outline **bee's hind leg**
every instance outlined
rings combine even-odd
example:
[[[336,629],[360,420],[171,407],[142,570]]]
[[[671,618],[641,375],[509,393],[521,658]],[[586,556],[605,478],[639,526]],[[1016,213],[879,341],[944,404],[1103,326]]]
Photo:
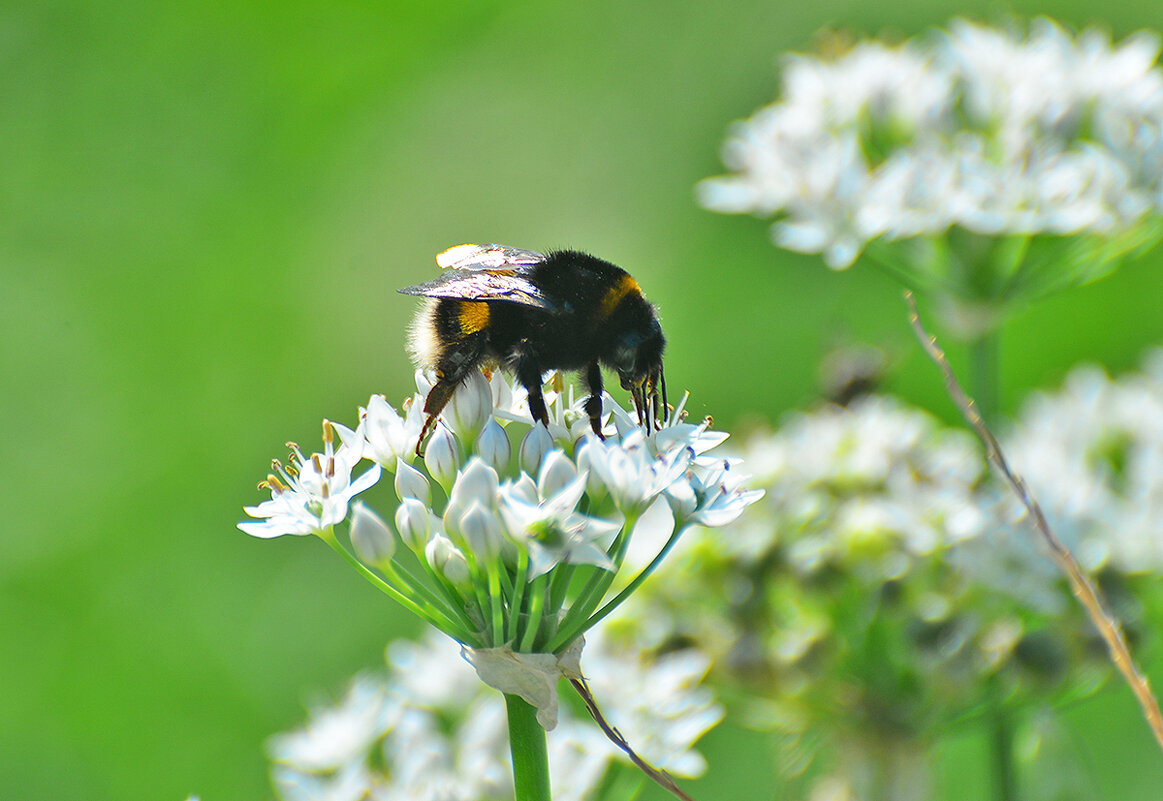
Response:
[[[425,439],[435,428],[439,415],[450,400],[457,389],[470,374],[472,370],[478,369],[484,355],[485,338],[480,335],[470,335],[451,346],[442,353],[435,369],[437,380],[426,397],[423,408],[426,418],[416,446],[416,455],[420,456],[422,445]]]

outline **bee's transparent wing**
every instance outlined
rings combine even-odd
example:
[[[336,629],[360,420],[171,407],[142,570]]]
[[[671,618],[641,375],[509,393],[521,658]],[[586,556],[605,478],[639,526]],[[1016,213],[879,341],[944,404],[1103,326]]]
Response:
[[[532,265],[544,261],[546,256],[541,253],[498,244],[463,244],[448,249],[437,255],[436,259],[439,266],[444,269],[475,270],[499,270]]]
[[[440,276],[424,283],[399,289],[399,293],[438,298],[450,298],[474,301],[506,301],[549,310],[554,308],[553,304],[538,287],[531,282],[520,270],[505,269],[497,270],[480,267],[473,269],[446,269]]]

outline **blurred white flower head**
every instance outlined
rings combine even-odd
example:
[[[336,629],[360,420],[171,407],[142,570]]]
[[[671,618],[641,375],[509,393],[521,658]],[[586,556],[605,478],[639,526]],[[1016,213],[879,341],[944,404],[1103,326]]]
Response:
[[[737,710],[750,724],[779,731],[801,767],[827,749],[845,766],[859,749],[891,748],[893,743],[920,744],[953,722],[971,719],[1000,699],[1016,707],[1042,707],[1097,690],[1111,671],[1092,626],[1036,539],[1018,526],[1021,512],[1010,505],[1010,490],[987,475],[982,452],[968,431],[944,426],[930,415],[887,396],[861,396],[845,407],[828,405],[789,416],[780,429],[753,437],[741,451],[755,486],[767,492],[763,500],[748,507],[727,537],[696,531],[623,610],[650,630],[657,643],[696,642],[712,657],[711,683],[731,688],[742,700]],[[1026,477],[1058,531],[1090,568],[1103,570],[1103,584],[1130,630],[1142,627],[1142,614],[1125,588],[1139,574],[1163,568],[1158,532],[1163,526],[1163,352],[1151,355],[1143,372],[1113,383],[1097,369],[1072,373],[1064,393],[1036,398],[1004,445],[1015,468]]]
[[[697,188],[702,204],[715,211],[777,217],[771,232],[779,247],[821,255],[831,268],[845,269],[874,243],[882,245],[869,255],[918,285],[966,294],[975,287],[959,273],[989,269],[1012,291],[1032,293],[1098,276],[1126,251],[1155,239],[1154,227],[1139,225],[1163,210],[1163,72],[1155,64],[1161,44],[1154,34],[1142,32],[1114,45],[1106,34],[1093,29],[1076,36],[1044,17],[1022,30],[1001,30],[957,18],[944,30],[894,45],[862,40],[834,58],[797,55],[785,59],[780,99],[732,127],[722,157],[731,174],[703,181]]]
[[[324,772],[337,770],[351,763],[358,763],[385,731],[394,725],[402,712],[401,704],[389,694],[384,678],[362,673],[352,681],[344,698],[337,704],[319,704],[313,708],[308,723],[300,729],[272,737],[267,747],[272,761],[310,772]]]
[[[448,638],[432,632],[418,642],[396,641],[389,646],[387,674],[358,676],[338,705],[316,707],[304,728],[270,738],[274,789],[282,801],[328,798],[395,798],[472,801],[513,797],[504,702],[500,694],[480,682],[472,667],[459,655],[459,646]],[[707,765],[694,747],[699,738],[722,719],[723,712],[710,690],[700,684],[710,661],[693,649],[683,649],[658,658],[641,651],[627,638],[596,634],[584,658],[591,689],[611,721],[634,743],[642,742],[641,754],[677,776],[699,776]],[[566,705],[559,725],[549,736],[551,780],[555,799],[591,800],[609,770],[633,771],[625,755],[604,737],[590,720],[575,718]]]
[[[1163,566],[1163,351],[1154,351],[1146,358],[1143,371],[1112,380],[1101,368],[1090,366],[1073,369],[1058,392],[1039,393],[1026,403],[1003,445],[1015,470],[1025,478],[1055,531],[1089,570],[1112,569],[1122,574],[1158,573]]]
[[[753,543],[734,537],[732,547],[758,553],[775,544],[774,537],[784,536],[790,563],[805,574],[820,570],[830,562],[841,562],[862,571],[875,571],[885,578],[896,577],[913,560],[980,534],[986,525],[975,496],[975,486],[984,471],[980,453],[969,433],[939,427],[934,419],[887,396],[863,396],[847,407],[826,406],[814,412],[796,414],[773,436],[752,440],[744,459],[756,474],[755,483],[766,488],[765,513],[774,517],[777,525],[746,529],[765,541]]]

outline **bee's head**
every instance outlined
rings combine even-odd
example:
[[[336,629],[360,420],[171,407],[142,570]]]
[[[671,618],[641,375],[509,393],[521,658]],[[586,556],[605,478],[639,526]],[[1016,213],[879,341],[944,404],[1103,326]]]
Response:
[[[659,421],[667,419],[667,405],[662,356],[666,341],[657,320],[652,314],[649,323],[641,328],[629,331],[616,338],[611,361],[623,388],[631,393],[640,422],[644,425],[649,425],[651,420]]]
[[[645,330],[635,330],[629,331],[616,338],[611,361],[614,368],[618,374],[623,388],[629,390],[641,385],[652,375],[661,371],[663,350],[665,343],[658,321],[654,320]]]

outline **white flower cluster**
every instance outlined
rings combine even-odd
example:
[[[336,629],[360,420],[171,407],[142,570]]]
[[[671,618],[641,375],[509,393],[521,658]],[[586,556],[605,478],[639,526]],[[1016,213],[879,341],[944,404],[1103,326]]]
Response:
[[[343,444],[336,450],[334,440],[336,430],[342,434],[347,430],[328,421],[323,421],[324,452],[305,457],[296,443],[288,443],[291,453],[286,466],[276,460],[272,462],[273,472],[260,484],[261,488],[269,489],[272,497],[256,506],[244,508],[248,515],[259,520],[240,522],[239,529],[258,538],[271,538],[286,534],[307,535],[332,527],[347,518],[350,500],[379,481],[381,470],[376,464],[353,481],[351,477],[352,471],[360,459],[359,451]]]
[[[846,627],[867,624],[878,611],[889,613],[878,598],[887,586],[924,586],[923,590],[905,592],[898,601],[904,613],[939,623],[950,618],[966,583],[942,566],[951,549],[983,535],[986,524],[976,492],[985,468],[978,449],[967,432],[943,428],[929,416],[888,397],[863,396],[847,407],[825,406],[813,412],[794,414],[779,431],[752,438],[745,446],[743,459],[755,476],[750,481],[767,491],[763,501],[751,507],[732,529],[731,537],[693,536],[634,604],[634,613],[653,619],[657,628],[702,643],[719,661],[721,670],[789,691],[807,681],[828,682],[819,652],[858,647]]]
[[[923,753],[935,735],[1003,703],[1008,708],[1043,709],[1097,690],[1112,672],[1098,635],[1006,485],[986,471],[982,451],[967,431],[943,426],[929,415],[888,397],[862,396],[845,408],[830,405],[791,416],[777,431],[752,438],[742,451],[754,485],[766,489],[765,499],[746,510],[728,537],[692,536],[624,610],[652,630],[657,642],[697,642],[715,658],[710,680],[727,685],[749,723],[778,731],[797,766],[854,768],[859,754]],[[1099,572],[1105,594],[1132,638],[1150,637],[1139,596],[1155,591],[1163,559],[1163,350],[1150,353],[1141,371],[1113,381],[1099,368],[1073,370],[1061,392],[1034,395],[1001,445],[1011,465],[1028,483],[1058,535],[1090,571]]]
[[[1014,427],[1002,443],[1012,466],[1027,482],[1058,536],[1069,546],[1085,568],[1091,571],[1109,569],[1125,576],[1163,571],[1163,351],[1152,351],[1145,360],[1143,370],[1113,380],[1100,368],[1091,366],[1075,368],[1057,393],[1039,393],[1026,403]]]
[[[708,423],[686,423],[681,403],[661,431],[644,432],[634,414],[603,395],[606,412],[605,441],[586,435],[589,424],[581,403],[558,387],[544,392],[551,419],[549,427],[533,425],[522,395],[496,374],[487,379],[478,371],[459,388],[429,441],[422,462],[428,476],[412,466],[423,421],[423,397],[430,385],[422,373],[417,373],[418,392],[399,413],[380,394],[372,397],[354,430],[329,421],[324,424],[325,453],[305,457],[294,444],[290,467],[275,462],[276,471],[261,486],[271,490],[272,499],[245,510],[260,521],[239,523],[241,530],[260,537],[318,533],[346,519],[351,498],[378,482],[382,469],[394,474],[399,506],[394,519],[406,544],[450,554],[467,547],[482,556],[509,547],[515,542],[530,549],[535,566],[530,579],[567,560],[609,567],[609,558],[595,551],[593,543],[621,527],[576,512],[583,495],[595,506],[636,518],[658,499],[666,499],[680,524],[725,525],[759,495],[739,489],[742,477],[730,472],[734,462],[705,454],[728,438],[725,433],[709,430]],[[501,484],[501,475],[510,474],[512,449],[503,423],[520,422],[530,427],[520,444],[514,477]],[[429,476],[447,492],[449,499],[440,520],[430,515],[433,499]],[[373,461],[372,467],[353,482],[350,474],[362,458]],[[452,537],[454,549],[432,546],[435,540]],[[334,447],[334,431],[343,442]]]
[[[945,427],[927,414],[886,396],[862,396],[847,407],[828,406],[791,416],[778,431],[751,439],[743,457],[766,498],[748,509],[727,537],[694,536],[631,603],[630,613],[649,621],[661,639],[698,642],[716,658],[714,677],[748,690],[747,713],[754,725],[771,726],[794,738],[866,730],[869,718],[882,715],[893,736],[920,735],[986,707],[996,695],[1040,703],[1057,691],[1086,692],[1101,684],[1108,665],[1090,641],[1090,625],[1031,532],[1013,528],[1015,514],[997,501],[1004,489],[990,482],[980,448],[967,431]],[[1066,412],[1052,417],[1067,427],[1096,419]],[[1071,461],[1050,449],[1046,469]],[[1141,404],[1134,407],[1140,415],[1163,416]],[[1072,437],[1055,432],[1065,447],[1073,449]]]
[[[326,422],[324,453],[306,457],[295,447],[291,464],[266,480],[272,499],[245,510],[258,520],[238,524],[245,532],[264,537],[317,534],[385,593],[462,644],[483,681],[536,707],[539,722],[549,731],[557,721],[556,683],[561,676],[573,676],[583,633],[622,603],[648,576],[688,527],[731,524],[762,492],[744,490],[737,460],[709,455],[728,435],[684,420],[682,402],[660,429],[645,431],[635,415],[605,397],[605,438],[594,436],[585,409],[554,380],[545,395],[551,425],[532,424],[523,396],[498,376],[474,372],[456,392],[420,457],[416,453],[423,424],[423,398],[430,386],[422,374],[417,375],[418,392],[399,413],[380,396],[372,397],[354,429]],[[651,507],[650,527],[655,536],[661,519],[664,540],[644,563],[629,562],[631,578],[619,576],[639,522]],[[394,475],[394,531],[355,495],[374,486],[383,475]],[[352,553],[336,538],[335,526],[349,520]],[[415,574],[412,559],[397,560],[398,543],[411,552],[425,572]],[[374,465],[353,481],[350,473],[363,458]],[[527,426],[518,448],[511,447],[511,431]]]
[[[878,583],[906,576],[914,562],[981,533],[986,523],[975,497],[975,488],[983,472],[983,462],[971,434],[941,427],[931,417],[888,396],[862,396],[847,407],[825,406],[813,412],[795,414],[772,436],[752,439],[744,456],[756,484],[767,488],[767,499],[748,520],[762,525],[744,525],[744,534],[730,538],[730,547],[758,555],[777,545],[785,549],[789,565],[804,576],[840,563]]]
[[[478,801],[512,798],[505,710],[501,696],[483,686],[449,639],[433,632],[420,642],[396,641],[388,649],[389,670],[386,675],[358,675],[341,702],[316,708],[304,728],[273,737],[269,743],[274,787],[281,801],[355,801],[366,798],[417,801]],[[585,654],[591,690],[608,713],[608,718],[634,744],[641,743],[644,758],[679,776],[696,776],[705,771],[706,764],[693,745],[722,718],[722,710],[701,682],[710,661],[696,650],[686,649],[654,658],[596,631]],[[548,742],[554,798],[564,800],[593,799],[605,773],[629,760],[589,722],[566,712]]]
[[[779,216],[772,231],[778,245],[796,251],[822,254],[829,267],[848,268],[872,240],[890,241],[941,235],[953,226],[987,237],[1090,234],[1107,235],[1126,230],[1163,206],[1163,71],[1154,65],[1161,46],[1157,36],[1141,32],[1115,45],[1098,29],[1074,36],[1050,19],[1036,19],[1025,36],[955,19],[948,30],[893,46],[865,40],[832,61],[805,55],[788,58],[783,72],[782,99],[733,126],[722,157],[734,174],[704,181],[698,188],[702,204],[715,211]]]

